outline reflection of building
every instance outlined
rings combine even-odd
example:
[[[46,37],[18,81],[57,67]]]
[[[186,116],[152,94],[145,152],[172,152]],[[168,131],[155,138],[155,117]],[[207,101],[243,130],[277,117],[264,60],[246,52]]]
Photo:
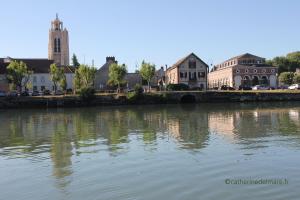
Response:
[[[197,56],[193,53],[192,53],[187,56],[183,58],[176,62],[173,66],[168,68],[166,71],[166,80],[167,84],[178,84],[182,83],[187,85],[191,88],[196,87],[198,87],[202,89],[206,89],[207,83],[207,77],[208,65],[205,63]]]
[[[186,113],[188,112],[184,112],[180,113],[177,117],[167,119],[166,124],[167,130],[170,135],[179,142],[181,143],[184,148],[195,149],[199,149],[204,147],[205,146],[208,139],[209,134],[208,127],[208,122],[207,113],[201,113],[190,111],[192,112]]]
[[[233,115],[236,113],[230,113],[226,114],[222,113],[210,113],[208,116],[208,124],[210,132],[221,134],[223,134],[232,138],[234,137],[234,133],[235,125],[234,123],[236,119],[235,117],[238,117],[238,115]]]
[[[232,58],[224,62],[213,67],[212,71],[208,75],[209,88],[219,87],[223,85],[227,85],[232,87],[239,88],[239,86],[252,86],[261,84],[268,85],[272,87],[277,87],[277,79],[276,75],[278,70],[277,67],[270,66],[265,63],[265,59],[257,56],[248,53]]]
[[[295,109],[291,109],[290,111],[289,109],[289,115],[290,119],[294,121],[299,123],[300,121],[300,111]]]

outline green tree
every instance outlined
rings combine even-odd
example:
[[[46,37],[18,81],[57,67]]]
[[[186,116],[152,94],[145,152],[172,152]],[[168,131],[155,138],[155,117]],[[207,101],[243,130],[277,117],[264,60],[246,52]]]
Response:
[[[148,92],[150,92],[150,82],[153,77],[155,74],[155,65],[153,64],[148,63],[144,61],[143,61],[140,68],[140,74],[144,80],[146,80],[148,84]]]
[[[78,91],[84,88],[91,88],[94,86],[94,82],[96,71],[97,71],[96,68],[88,66],[89,65],[80,65],[75,71],[75,75],[74,82],[76,90],[78,90]]]
[[[59,86],[63,89],[61,90],[66,91],[67,87],[67,83],[66,76],[65,74],[62,74],[62,76],[60,80],[59,81]]]
[[[124,83],[124,78],[127,72],[127,68],[125,64],[121,65],[115,64],[117,63],[112,63],[109,67],[109,77],[108,84],[113,85],[117,85],[118,89],[117,92],[120,92],[120,85]]]
[[[287,85],[291,85],[293,83],[294,73],[292,72],[284,72],[279,75],[279,80],[280,82],[285,84]]]
[[[55,64],[51,64],[50,67],[50,78],[54,85],[54,91],[56,92],[58,84],[60,84],[61,80],[65,78],[64,69],[63,67],[57,67],[57,65]]]
[[[300,51],[298,51],[294,52],[288,53],[286,57],[288,58],[286,59],[289,59],[291,61],[300,62]]]
[[[295,72],[296,70],[296,68],[300,68],[300,51],[296,51],[298,52],[292,52],[286,55],[287,56],[282,56],[276,57],[271,60],[268,60],[267,63],[268,64],[278,67],[278,71],[279,73],[284,72]]]
[[[80,63],[79,63],[76,55],[74,54],[73,53],[72,59],[72,63],[74,67],[76,67],[80,66]]]
[[[20,61],[21,62],[16,61],[12,61],[7,67],[7,78],[19,92],[22,92],[22,88],[25,87],[25,89],[27,89],[26,86],[27,87],[30,77],[30,76],[33,72],[30,70],[29,70],[27,66],[24,62]]]
[[[295,73],[293,78],[293,82],[296,84],[300,84],[300,73]]]

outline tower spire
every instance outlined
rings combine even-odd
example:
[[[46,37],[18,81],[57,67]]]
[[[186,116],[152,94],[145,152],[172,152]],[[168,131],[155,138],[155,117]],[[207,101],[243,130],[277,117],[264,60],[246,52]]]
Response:
[[[58,13],[56,13],[56,18],[58,21]]]

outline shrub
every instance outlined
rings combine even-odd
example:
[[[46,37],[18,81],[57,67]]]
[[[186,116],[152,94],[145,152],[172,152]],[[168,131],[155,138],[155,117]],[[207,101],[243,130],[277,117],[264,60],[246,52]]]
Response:
[[[82,88],[79,92],[79,94],[82,100],[87,101],[93,100],[95,97],[95,92],[94,88],[89,87],[86,87]]]
[[[179,84],[171,84],[167,85],[167,90],[172,91],[180,91],[189,90],[189,86],[185,84],[181,83]]]
[[[132,92],[128,92],[127,94],[127,98],[129,102],[134,102],[139,100],[143,98],[144,97],[143,94],[143,89],[141,85],[140,84],[136,84],[134,87],[134,91]]]
[[[143,92],[143,88],[140,84],[136,84],[134,87],[134,92],[137,94],[142,94]]]
[[[291,85],[293,82],[294,73],[292,72],[284,72],[280,74],[279,77],[279,81],[284,84],[289,85]]]
[[[296,84],[300,84],[300,73],[295,73],[293,78],[293,82]]]

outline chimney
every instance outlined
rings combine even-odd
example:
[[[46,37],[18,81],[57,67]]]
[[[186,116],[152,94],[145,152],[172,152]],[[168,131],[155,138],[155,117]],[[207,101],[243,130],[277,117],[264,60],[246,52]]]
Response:
[[[113,56],[110,56],[106,57],[106,62],[115,62],[115,57]]]

